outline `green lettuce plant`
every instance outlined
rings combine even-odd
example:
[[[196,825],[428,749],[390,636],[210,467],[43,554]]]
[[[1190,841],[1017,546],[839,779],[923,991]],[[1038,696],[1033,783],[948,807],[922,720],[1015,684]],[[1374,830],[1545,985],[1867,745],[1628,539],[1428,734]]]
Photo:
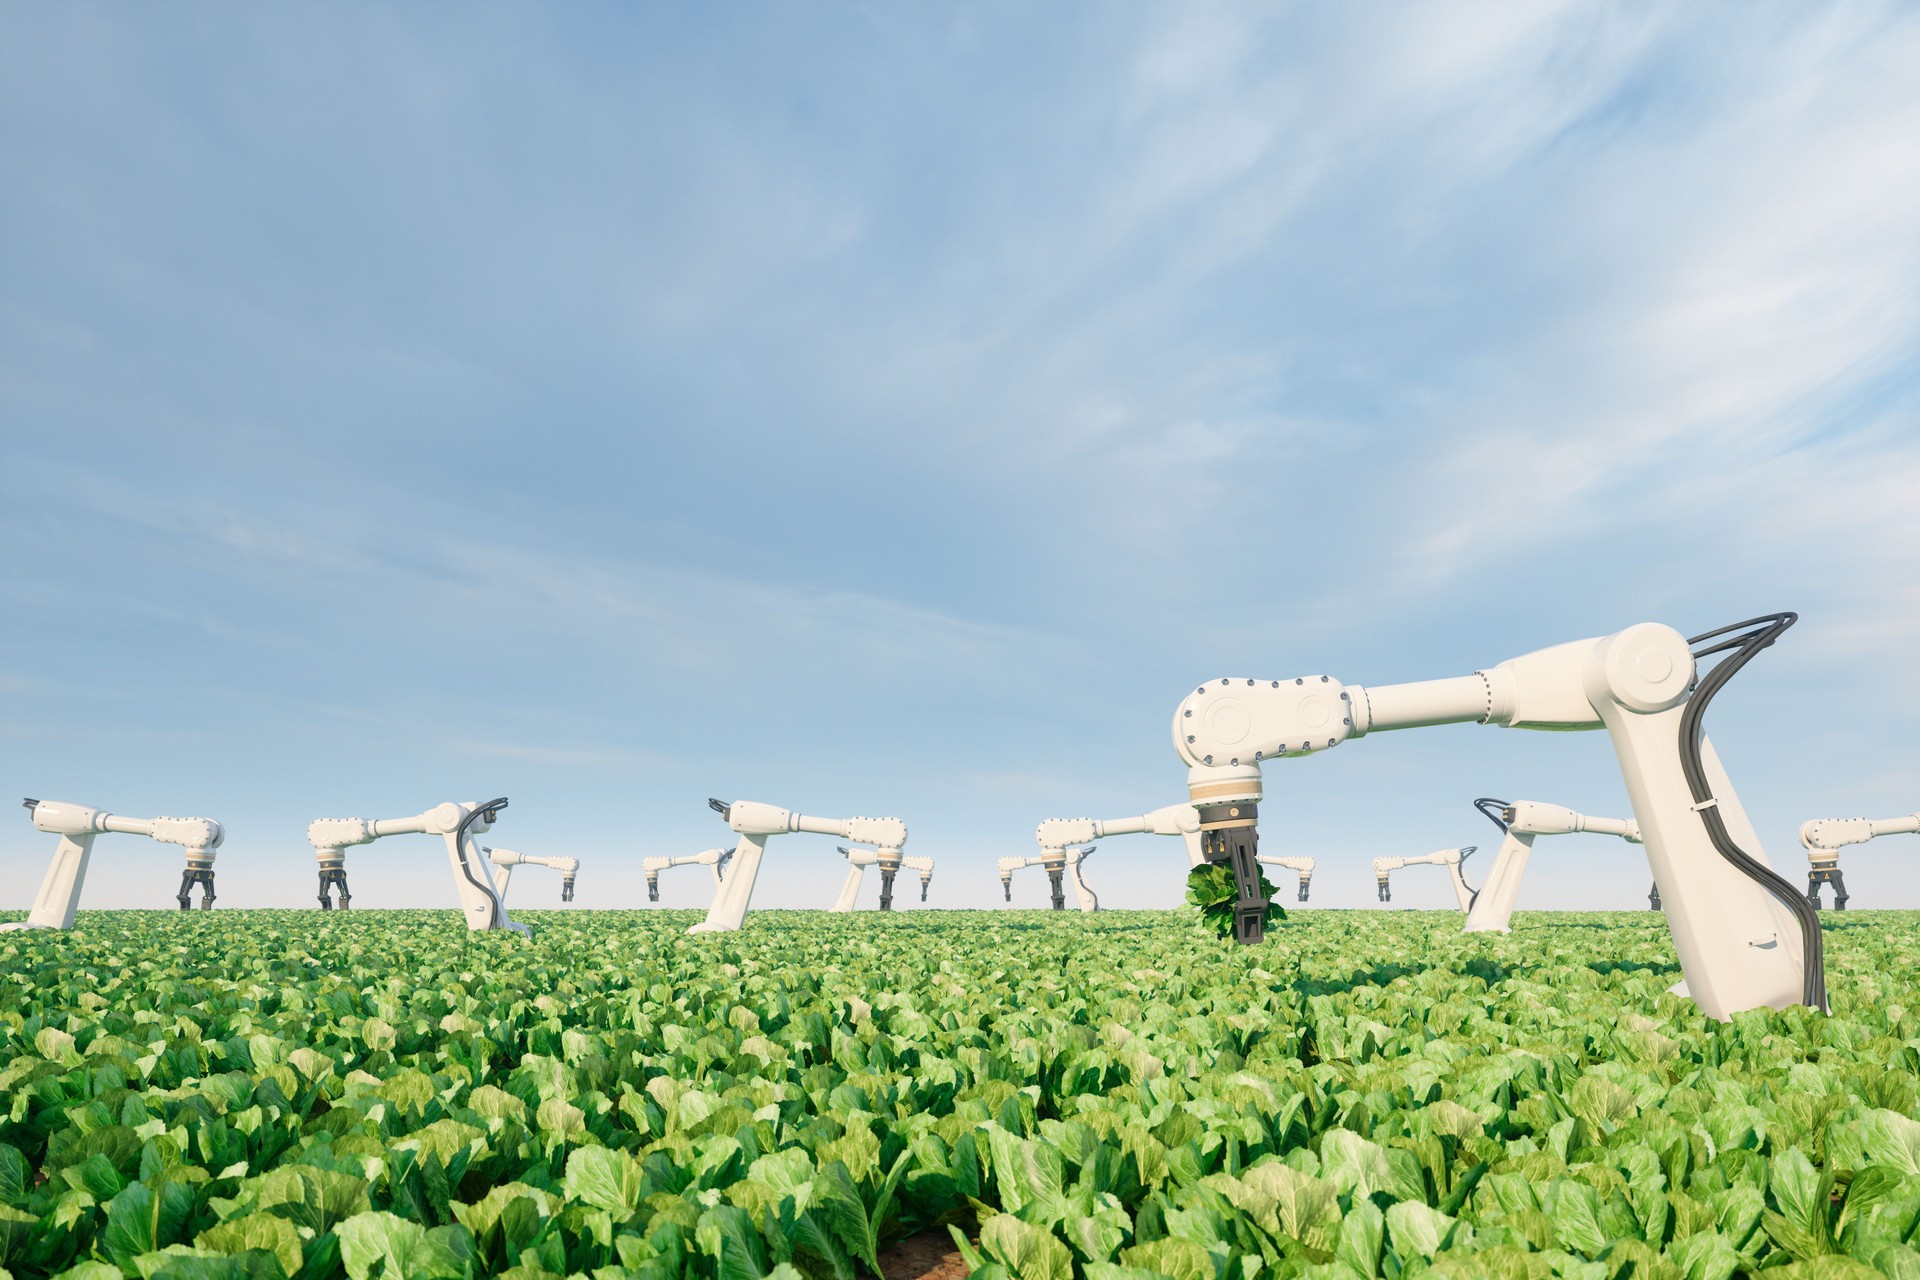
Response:
[[[1238,900],[1238,887],[1232,870],[1227,864],[1207,862],[1193,868],[1189,871],[1186,901],[1200,912],[1201,920],[1221,939],[1230,939],[1234,936],[1235,906]],[[1278,902],[1278,890],[1261,871],[1259,875],[1260,892],[1268,904],[1263,916],[1263,924],[1270,926],[1274,921],[1286,919],[1286,913]]]
[[[1920,917],[1855,910],[1828,926],[1834,1014],[1766,1009],[1714,1024],[1669,991],[1680,971],[1657,913],[1517,914],[1511,935],[1462,935],[1458,912],[1305,912],[1258,949],[1224,946],[1183,912],[756,912],[740,934],[687,936],[688,912],[540,912],[537,942],[468,934],[455,912],[84,912],[72,932],[0,934],[0,1280],[385,1280],[446,1277],[852,1280],[873,1275],[902,1236],[953,1237],[976,1277],[1014,1280],[1504,1278],[1920,1276]]]

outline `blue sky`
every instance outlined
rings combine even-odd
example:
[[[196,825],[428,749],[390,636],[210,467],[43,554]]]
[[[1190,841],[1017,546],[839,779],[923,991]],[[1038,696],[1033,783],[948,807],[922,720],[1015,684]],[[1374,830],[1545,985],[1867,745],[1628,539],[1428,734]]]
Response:
[[[643,905],[640,858],[723,843],[709,794],[831,814],[897,814],[940,865],[929,906],[995,904],[994,858],[1029,851],[1040,818],[1135,814],[1182,798],[1168,717],[1189,686],[1214,675],[1327,673],[1361,684],[1461,674],[1537,647],[1658,619],[1689,633],[1779,608],[1804,620],[1716,701],[1709,726],[1776,864],[1798,879],[1802,820],[1920,808],[1920,358],[1920,18],[1903,6],[1297,6],[57,6],[0,2],[0,404],[7,498],[0,506],[0,773],[18,794],[224,821],[223,905],[310,904],[309,819],[408,815],[447,799],[511,796],[497,844],[583,859],[577,907]],[[1269,770],[1263,848],[1318,856],[1317,904],[1369,904],[1372,856],[1495,840],[1468,802],[1482,794],[1626,811],[1606,739],[1458,727],[1382,736]],[[1639,906],[1649,878],[1639,852],[1612,840],[1542,841],[1521,906]],[[357,906],[454,905],[440,850],[420,837],[352,852]],[[1171,905],[1183,884],[1175,841],[1110,840],[1089,873],[1111,906]],[[86,906],[167,905],[179,859],[141,840],[99,841]],[[829,906],[844,866],[825,837],[774,843],[758,905]],[[1893,837],[1844,856],[1856,906],[1920,906],[1914,845]],[[28,904],[52,844],[21,815],[0,825],[0,905]],[[1439,872],[1403,874],[1394,905],[1450,905]],[[709,884],[693,869],[663,881],[664,905],[704,906]],[[555,906],[558,879],[525,872],[513,903]],[[1014,898],[1045,903],[1037,871]]]

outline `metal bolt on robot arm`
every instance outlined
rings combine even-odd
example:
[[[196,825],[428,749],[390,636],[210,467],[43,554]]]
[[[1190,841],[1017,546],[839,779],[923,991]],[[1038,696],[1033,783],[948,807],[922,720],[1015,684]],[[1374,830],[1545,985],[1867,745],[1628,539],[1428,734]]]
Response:
[[[1468,916],[1464,932],[1510,932],[1510,919],[1535,837],[1546,835],[1559,835],[1583,832],[1614,836],[1635,844],[1641,843],[1639,828],[1633,819],[1595,817],[1554,805],[1528,801],[1507,802],[1484,797],[1473,804],[1503,831],[1503,841]]]
[[[1011,871],[1021,866],[1041,865],[1049,872],[1054,910],[1064,909],[1063,878],[1070,875],[1083,911],[1091,912],[1098,909],[1097,899],[1081,878],[1081,862],[1093,852],[1092,843],[1100,839],[1133,834],[1148,834],[1180,837],[1184,841],[1190,865],[1198,866],[1203,860],[1198,817],[1192,805],[1183,803],[1167,806],[1142,815],[1100,820],[1083,818],[1043,820],[1036,829],[1036,840],[1042,852],[1036,859],[1000,859],[1001,879],[1010,901]],[[1075,846],[1089,846],[1070,856],[1068,850]]]
[[[1818,819],[1807,822],[1800,829],[1799,838],[1808,855],[1810,867],[1806,898],[1817,911],[1821,906],[1819,885],[1832,882],[1835,892],[1835,909],[1845,910],[1848,896],[1838,864],[1838,851],[1843,847],[1864,842],[1883,835],[1920,833],[1920,813],[1887,819]]]
[[[1089,819],[1046,819],[1036,828],[1036,840],[1045,856],[1056,850],[1078,845],[1088,845],[1100,839],[1133,834],[1147,834],[1182,837],[1192,866],[1204,861],[1198,816],[1191,804],[1179,803],[1136,816],[1101,820]]]
[[[998,869],[1006,900],[1011,902],[1011,884],[1013,872],[1028,866],[1041,866],[1047,871],[1050,883],[1052,910],[1065,910],[1064,880],[1071,880],[1082,911],[1090,913],[1099,910],[1098,898],[1082,878],[1082,865],[1096,850],[1095,845],[1079,848],[1051,848],[1031,857],[1003,857],[998,860]]]
[[[1475,845],[1436,851],[1425,855],[1403,857],[1397,856],[1376,857],[1373,861],[1379,900],[1383,902],[1391,901],[1389,877],[1392,871],[1415,865],[1443,865],[1448,868],[1453,889],[1462,911],[1470,913],[1477,893],[1465,882],[1462,872],[1462,863],[1477,849]]]
[[[1817,915],[1795,887],[1774,872],[1701,725],[1705,709],[1726,681],[1794,622],[1794,614],[1756,618],[1688,639],[1670,627],[1651,623],[1522,655],[1494,667],[1456,678],[1374,687],[1349,685],[1318,675],[1283,680],[1219,679],[1200,687],[1177,705],[1171,725],[1176,749],[1189,768],[1189,788],[1209,857],[1232,862],[1240,890],[1235,933],[1240,942],[1258,942],[1265,903],[1259,899],[1256,859],[1262,764],[1271,758],[1306,756],[1373,732],[1462,722],[1547,730],[1606,729],[1613,744],[1692,998],[1714,1019],[1758,1007],[1826,1006],[1823,951]],[[1699,660],[1729,654],[1703,674]]]
[[[1310,883],[1316,864],[1315,858],[1303,856],[1259,856],[1256,861],[1262,865],[1279,867],[1294,871],[1299,874],[1298,891],[1298,901],[1305,902],[1309,900]]]
[[[493,879],[497,893],[503,904],[514,867],[520,865],[540,865],[560,871],[563,875],[561,901],[573,901],[576,876],[579,868],[579,860],[573,857],[528,855],[507,849],[482,848],[494,868]]]
[[[850,912],[854,910],[866,866],[882,865],[880,911],[892,910],[892,884],[896,868],[891,870],[884,865],[877,850],[839,846],[838,851],[849,860],[849,871],[836,904],[831,910],[835,912]],[[921,883],[921,902],[925,901],[934,869],[934,861],[929,857],[903,854],[896,865],[918,872]]]
[[[890,902],[890,877],[903,863],[903,849],[907,839],[907,827],[899,818],[823,818],[796,813],[767,804],[747,801],[728,803],[713,799],[708,802],[741,838],[736,848],[737,859],[732,872],[723,882],[704,921],[692,927],[689,932],[733,931],[740,928],[747,913],[767,839],[774,835],[797,832],[836,836],[857,844],[875,846],[877,864],[883,871],[883,898]]]
[[[716,889],[723,883],[725,868],[735,854],[735,848],[713,848],[694,854],[675,857],[654,856],[643,858],[643,868],[647,880],[649,901],[659,901],[658,879],[661,872],[672,867],[684,865],[704,865],[710,867]]]
[[[213,872],[214,852],[224,840],[222,824],[205,818],[128,818],[73,803],[28,799],[24,801],[37,830],[61,836],[27,921],[0,925],[0,931],[32,929],[71,929],[75,918],[95,837],[104,832],[147,836],[159,842],[185,847],[186,867],[177,898],[181,911],[189,909],[192,885],[199,883],[203,889],[201,909],[210,909],[215,898]]]
[[[499,812],[509,805],[506,797],[484,802],[448,802],[411,817],[370,821],[358,818],[317,820],[309,825],[308,837],[320,863],[320,901],[322,909],[332,908],[327,891],[330,884],[340,887],[342,910],[349,905],[344,868],[345,849],[390,836],[406,834],[434,834],[444,838],[458,896],[470,931],[507,930],[530,936],[528,926],[512,922],[490,878],[485,859],[475,837],[491,828]]]

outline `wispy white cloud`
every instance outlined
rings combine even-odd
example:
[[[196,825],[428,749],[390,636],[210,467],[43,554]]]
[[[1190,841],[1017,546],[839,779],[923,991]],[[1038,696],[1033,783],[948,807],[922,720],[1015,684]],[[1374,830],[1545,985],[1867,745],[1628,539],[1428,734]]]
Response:
[[[1230,4],[993,14],[787,13],[747,31],[664,10],[603,15],[592,28],[522,9],[451,27],[429,12],[273,14],[191,30],[133,11],[12,11],[27,39],[0,42],[0,128],[18,158],[0,235],[40,249],[0,264],[0,415],[19,423],[0,597],[24,616],[86,621],[0,637],[1,686],[71,769],[154,769],[152,744],[86,761],[54,712],[87,689],[90,714],[189,731],[206,769],[273,789],[263,762],[313,761],[313,787],[462,786],[478,766],[654,789],[665,839],[706,839],[705,782],[853,797],[882,786],[942,813],[947,848],[1023,846],[1037,817],[1168,784],[1161,704],[1223,663],[1321,662],[1352,679],[1434,673],[1638,617],[1798,604],[1808,617],[1771,671],[1813,669],[1887,759],[1914,704],[1915,386],[1920,308],[1920,22],[1875,3],[1741,11],[1482,5],[1377,13]],[[1380,807],[1354,774],[1319,799],[1348,813]],[[1409,847],[1432,848],[1433,814],[1403,804]]]

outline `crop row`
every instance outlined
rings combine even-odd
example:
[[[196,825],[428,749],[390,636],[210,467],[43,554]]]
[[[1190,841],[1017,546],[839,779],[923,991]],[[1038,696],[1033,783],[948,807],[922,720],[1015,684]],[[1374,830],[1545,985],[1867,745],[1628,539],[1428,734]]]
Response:
[[[1186,913],[912,913],[889,919],[764,911],[739,935],[685,936],[686,913],[554,913],[533,944],[466,933],[451,912],[241,913],[86,913],[72,933],[9,933],[0,947],[0,1266],[16,1277],[511,1277],[851,1276],[874,1270],[887,1240],[956,1227],[978,1275],[1029,1280],[1252,1277],[1666,1277],[1920,1275],[1920,1014],[1909,1010],[1920,923],[1906,914],[1855,912],[1828,933],[1835,1015],[1792,1009],[1711,1023],[1664,990],[1679,974],[1657,915],[1523,915],[1510,937],[1461,937],[1454,914],[1298,912],[1259,948],[1223,947]]]

